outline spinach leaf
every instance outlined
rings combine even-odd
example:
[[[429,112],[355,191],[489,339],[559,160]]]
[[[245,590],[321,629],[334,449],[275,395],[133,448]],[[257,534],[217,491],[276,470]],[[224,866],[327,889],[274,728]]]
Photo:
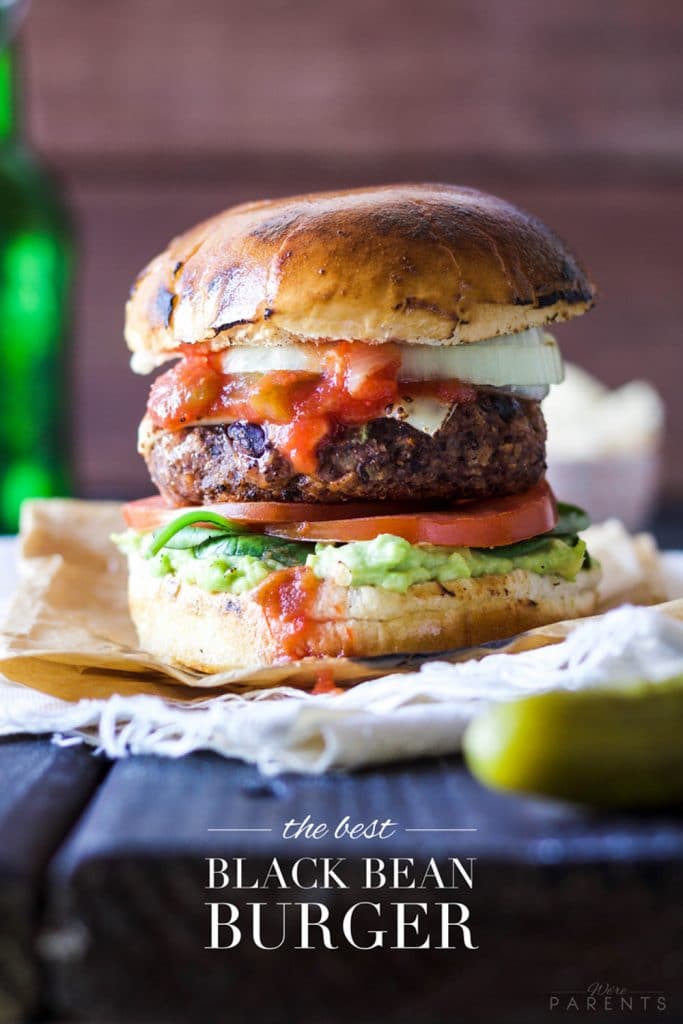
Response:
[[[549,533],[550,536],[556,536],[573,535],[587,528],[590,524],[590,518],[584,510],[576,506],[565,503],[558,502],[558,522],[554,528]]]
[[[558,503],[558,522],[552,530],[529,539],[505,546],[477,550],[490,551],[498,555],[509,558],[524,556],[540,549],[551,539],[560,539],[570,547],[574,547],[579,542],[578,532],[590,526],[590,519],[585,511],[576,506],[564,503]]]
[[[194,550],[196,557],[205,558],[238,557],[247,555],[258,558],[268,558],[287,566],[303,564],[315,545],[246,532],[243,525],[206,510],[194,509],[182,515],[166,526],[156,531],[149,549],[149,558],[164,548],[179,550]],[[194,524],[214,524],[209,527]]]
[[[172,549],[188,549],[198,547],[208,540],[226,536],[226,530],[219,528],[208,528],[188,526],[183,528],[166,542],[164,547]]]
[[[169,542],[186,527],[190,527],[197,523],[209,523],[220,528],[221,532],[228,534],[238,533],[244,528],[239,524],[225,518],[216,513],[198,508],[187,512],[153,533],[153,541],[149,549],[149,556],[155,556],[163,547],[170,546]]]
[[[243,534],[236,536],[225,536],[207,541],[198,548],[195,553],[198,558],[212,558],[250,556],[263,559],[271,559],[287,566],[304,564],[307,556],[313,549],[313,545],[257,534]]]
[[[473,549],[480,552],[506,558],[512,558],[526,555],[545,547],[549,539],[549,534],[543,534],[529,539],[504,546],[489,548],[483,548]]]

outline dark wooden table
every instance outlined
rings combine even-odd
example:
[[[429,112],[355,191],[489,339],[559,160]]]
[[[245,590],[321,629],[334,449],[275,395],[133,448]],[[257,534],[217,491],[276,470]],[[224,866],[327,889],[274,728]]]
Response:
[[[542,1021],[557,1018],[549,999],[585,992],[594,981],[665,996],[670,1021],[683,1013],[683,817],[673,812],[648,816],[600,815],[535,800],[505,798],[482,789],[455,759],[415,763],[348,776],[261,778],[253,768],[205,754],[174,761],[138,756],[112,765],[82,748],[59,749],[47,741],[21,738],[0,743],[0,1022],[15,1021],[30,1011],[58,1013],[60,1020],[121,1021],[349,1022]],[[326,903],[335,922],[358,901],[424,901],[431,917],[436,902],[454,898],[469,905],[474,949],[357,951],[341,941],[338,951],[291,948],[265,952],[246,939],[234,950],[209,950],[209,902],[231,900],[243,916],[252,901],[301,901],[301,892],[207,891],[207,857],[246,858],[247,882],[263,874],[274,855],[284,871],[299,857],[346,858],[342,875],[349,888],[302,895]],[[423,867],[431,856],[444,866],[449,857],[474,858],[474,887],[449,894],[434,890],[369,893],[360,888],[361,859],[368,857],[411,857]],[[348,814],[354,822],[390,818],[399,824],[392,839],[283,840],[282,823],[305,817],[334,824]],[[405,832],[405,828],[472,828],[473,832]],[[208,831],[217,828],[273,829],[269,831]],[[371,912],[361,923],[378,927]]]
[[[628,989],[635,1001],[628,1020],[683,1021],[683,813],[675,810],[649,815],[599,814],[548,802],[504,797],[479,787],[457,758],[427,761],[349,775],[261,777],[253,768],[206,754],[175,761],[137,757],[111,764],[84,747],[59,748],[48,740],[21,737],[0,741],[0,1024],[27,1019],[145,1022],[257,1022],[265,1024],[435,1024],[455,1021],[538,1022],[562,1018],[615,1021],[620,1013],[564,1009],[572,994],[585,1010],[586,989],[595,983]],[[338,950],[282,948],[271,952],[256,948],[248,936],[234,950],[209,950],[209,902],[232,901],[242,920],[252,902],[301,902],[303,898],[325,903],[335,923],[358,901],[424,902],[430,921],[441,900],[463,901],[471,911],[472,942],[479,948],[358,951],[342,940]],[[305,891],[208,890],[208,857],[245,858],[250,878],[262,875],[275,855],[285,873],[298,857],[344,858],[343,877],[349,888]],[[475,885],[446,895],[437,889],[367,892],[360,887],[363,857],[414,857],[415,866],[474,858]],[[317,822],[392,820],[398,824],[391,839],[283,840],[283,823],[308,816]],[[659,530],[671,546],[683,546],[678,510],[662,517]],[[379,927],[370,907],[360,924]],[[639,1014],[643,993],[651,994],[648,1011]],[[662,995],[667,1012],[656,1012],[653,1000]],[[286,911],[289,936],[297,910]],[[448,828],[474,831],[405,831]]]

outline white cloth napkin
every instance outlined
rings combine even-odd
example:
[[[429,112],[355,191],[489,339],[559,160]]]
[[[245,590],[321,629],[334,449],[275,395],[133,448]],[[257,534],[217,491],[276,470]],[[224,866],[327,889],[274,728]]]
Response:
[[[426,664],[419,672],[368,681],[340,695],[312,695],[295,689],[274,697],[267,690],[246,696],[225,696],[182,707],[156,697],[136,696],[68,703],[0,678],[0,736],[16,733],[55,734],[59,743],[90,741],[114,759],[142,752],[177,758],[195,750],[209,750],[257,764],[265,774],[292,771],[316,773],[458,751],[466,723],[488,703],[559,687],[576,688],[647,678],[657,681],[683,672],[683,625],[650,608],[623,606],[596,620],[584,622],[563,643],[515,655],[493,654],[481,660],[452,665],[436,661]],[[9,599],[14,584],[13,543],[6,539],[0,543],[0,603]],[[666,566],[672,589],[680,591],[683,578],[683,555],[668,557]]]

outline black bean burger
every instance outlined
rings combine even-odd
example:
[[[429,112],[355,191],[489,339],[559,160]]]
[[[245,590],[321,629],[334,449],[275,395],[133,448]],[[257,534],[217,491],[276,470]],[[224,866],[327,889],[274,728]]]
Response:
[[[130,558],[130,607],[143,646],[166,659],[207,671],[314,655],[367,655],[405,651],[438,651],[507,636],[533,626],[594,611],[598,572],[577,532],[587,523],[579,509],[557,504],[545,479],[545,428],[539,401],[562,379],[562,360],[547,325],[581,314],[593,304],[595,290],[572,254],[541,222],[495,197],[449,185],[399,185],[252,203],[229,209],[179,237],[138,276],[127,307],[126,336],[135,370],[145,372],[174,361],[153,383],[138,443],[160,495],[124,506],[128,531],[117,539]]]

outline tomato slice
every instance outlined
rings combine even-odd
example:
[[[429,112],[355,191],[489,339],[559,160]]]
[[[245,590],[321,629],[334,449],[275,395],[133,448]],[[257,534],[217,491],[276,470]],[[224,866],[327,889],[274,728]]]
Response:
[[[371,540],[381,534],[390,534],[401,537],[412,543],[428,543],[445,546],[496,547],[521,541],[549,531],[556,525],[558,518],[555,499],[546,481],[541,481],[528,491],[521,494],[469,503],[449,511],[374,515],[356,518],[267,525],[264,532],[272,535],[301,540],[346,542]]]
[[[548,484],[543,480],[522,494],[478,501],[464,502],[449,509],[431,511],[422,504],[419,512],[414,506],[386,503],[320,504],[273,502],[224,502],[201,507],[230,519],[257,525],[267,534],[291,539],[338,542],[365,541],[386,533],[401,537],[412,543],[429,543],[446,546],[495,547],[518,542],[552,530],[558,519],[555,498]],[[152,530],[173,520],[189,508],[169,508],[160,495],[127,503],[122,510],[127,525],[136,530]]]
[[[159,494],[130,502],[123,505],[121,510],[123,518],[127,526],[133,529],[142,531],[154,529],[181,514],[185,510],[181,508],[170,508]]]
[[[337,520],[345,518],[364,517],[390,513],[411,512],[411,506],[407,504],[382,502],[370,503],[352,503],[322,504],[254,501],[250,502],[226,502],[207,505],[201,507],[230,519],[251,523],[268,524],[314,522],[328,519]],[[128,502],[122,509],[123,518],[129,527],[142,531],[155,529],[170,522],[183,513],[190,510],[191,506],[169,507],[160,495]],[[413,509],[421,507],[417,502]]]

